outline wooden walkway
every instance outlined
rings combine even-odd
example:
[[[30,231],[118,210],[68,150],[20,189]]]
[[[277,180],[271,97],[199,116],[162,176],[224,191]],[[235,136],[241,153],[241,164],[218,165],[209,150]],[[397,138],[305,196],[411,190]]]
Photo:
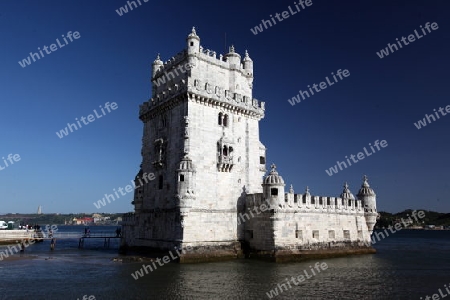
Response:
[[[110,248],[110,240],[113,239],[119,239],[122,237],[115,235],[115,233],[92,233],[88,235],[84,235],[78,239],[80,240],[79,241],[78,248],[82,248],[84,247],[84,243],[86,239],[104,239],[104,247],[106,248]]]
[[[94,232],[87,235],[79,233],[69,232],[56,232],[51,236],[46,232],[36,232],[29,230],[31,231],[11,232],[8,234],[0,234],[0,240],[21,242],[19,241],[24,240],[33,239],[37,241],[52,240],[52,239],[59,240],[78,240],[78,248],[83,248],[85,244],[85,240],[94,240],[103,239],[104,242],[103,245],[106,248],[110,248],[111,239],[120,239],[121,237],[114,232]]]

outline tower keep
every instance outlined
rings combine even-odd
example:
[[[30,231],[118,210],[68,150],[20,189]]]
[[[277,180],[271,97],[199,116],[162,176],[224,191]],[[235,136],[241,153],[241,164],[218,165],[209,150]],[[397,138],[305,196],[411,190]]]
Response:
[[[231,47],[226,55],[219,55],[214,51],[203,48],[194,27],[186,40],[186,48],[165,62],[161,61],[159,55],[152,65],[152,98],[140,106],[139,118],[143,122],[142,163],[137,178],[154,172],[154,180],[149,181],[135,191],[134,201],[135,213],[126,215],[123,222],[124,232],[123,244],[129,246],[152,248],[164,251],[188,246],[192,248],[192,253],[183,253],[181,260],[195,259],[206,251],[214,256],[238,256],[241,250],[239,241],[242,237],[242,232],[238,232],[237,217],[239,203],[245,203],[245,195],[249,193],[262,193],[261,179],[266,171],[266,159],[265,148],[259,139],[259,122],[264,116],[264,103],[252,97],[253,63],[246,50],[243,58]]]

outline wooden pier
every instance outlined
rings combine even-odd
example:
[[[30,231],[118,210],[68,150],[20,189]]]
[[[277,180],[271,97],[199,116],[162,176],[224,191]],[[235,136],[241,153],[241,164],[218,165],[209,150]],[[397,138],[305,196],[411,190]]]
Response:
[[[122,238],[114,232],[95,232],[88,234],[76,233],[70,232],[66,233],[62,233],[56,232],[51,235],[45,232],[39,231],[39,232],[20,230],[2,230],[0,233],[0,244],[16,244],[22,241],[34,240],[36,242],[41,242],[45,240],[49,240],[49,241],[53,239],[58,240],[78,240],[78,248],[83,248],[85,244],[85,240],[94,240],[103,239],[103,246],[110,249],[111,239],[118,239]]]
[[[110,248],[110,243],[111,239],[119,239],[122,237],[109,233],[93,233],[89,234],[83,234],[83,236],[79,238],[79,241],[78,248],[82,248],[84,247],[84,243],[86,239],[104,239],[104,248]]]

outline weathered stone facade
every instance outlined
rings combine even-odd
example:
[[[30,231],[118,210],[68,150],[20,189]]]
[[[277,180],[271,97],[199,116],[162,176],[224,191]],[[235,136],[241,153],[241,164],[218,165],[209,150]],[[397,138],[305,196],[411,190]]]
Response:
[[[152,98],[141,106],[139,116],[144,125],[142,144],[142,164],[135,180],[141,182],[143,174],[155,173],[155,180],[147,182],[135,191],[134,199],[135,213],[124,215],[122,248],[139,248],[163,251],[190,247],[193,251],[181,253],[180,262],[239,257],[244,253],[268,256],[272,258],[302,256],[304,251],[353,251],[348,249],[370,250],[370,234],[375,223],[376,213],[375,195],[365,180],[357,201],[346,187],[341,198],[311,196],[308,191],[305,195],[284,192],[284,182],[273,167],[269,175],[262,181],[266,168],[265,146],[259,141],[259,122],[264,116],[264,103],[252,98],[253,63],[246,51],[244,59],[231,47],[229,53],[217,57],[215,52],[203,48],[194,29],[187,39],[186,49],[164,63],[158,58],[153,62],[152,87]],[[264,205],[264,201],[271,205],[265,210],[243,219],[250,209]]]

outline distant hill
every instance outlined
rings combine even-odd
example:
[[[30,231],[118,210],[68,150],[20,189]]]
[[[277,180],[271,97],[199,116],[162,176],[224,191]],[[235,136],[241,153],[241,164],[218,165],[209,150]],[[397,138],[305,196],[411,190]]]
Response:
[[[432,211],[423,210],[426,216],[422,219],[418,218],[420,223],[416,222],[412,225],[426,226],[427,225],[446,226],[450,226],[450,213],[440,213]],[[401,218],[406,221],[411,214],[413,210],[410,209],[394,214],[386,212],[379,212],[380,216],[375,226],[376,229],[384,228],[394,224],[401,221]],[[411,216],[411,219],[415,220]],[[419,209],[415,211],[420,211]]]

